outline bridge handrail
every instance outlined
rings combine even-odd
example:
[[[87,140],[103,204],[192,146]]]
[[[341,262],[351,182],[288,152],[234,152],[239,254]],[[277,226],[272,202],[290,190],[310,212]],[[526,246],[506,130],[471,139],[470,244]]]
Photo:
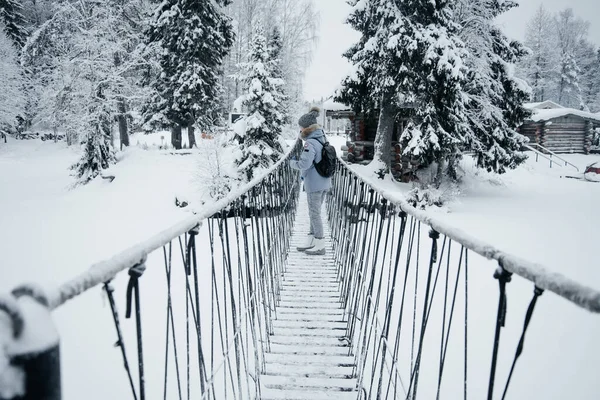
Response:
[[[49,308],[53,310],[59,307],[69,300],[94,287],[110,280],[119,273],[144,262],[148,254],[167,244],[172,240],[190,231],[211,216],[225,209],[235,201],[258,185],[270,174],[290,159],[297,147],[298,140],[280,160],[262,174],[251,181],[232,192],[226,197],[207,207],[202,208],[199,213],[184,219],[145,241],[127,249],[109,259],[94,264],[82,273],[47,293]]]
[[[600,291],[580,283],[560,273],[551,271],[546,267],[540,264],[531,262],[503,251],[490,244],[444,222],[438,220],[425,211],[419,210],[407,203],[402,195],[382,188],[378,188],[377,181],[361,175],[358,171],[354,170],[351,165],[343,160],[338,155],[338,162],[360,181],[366,184],[390,202],[395,204],[408,214],[468,249],[488,259],[494,259],[506,270],[532,282],[538,287],[552,292],[589,311],[600,314]]]

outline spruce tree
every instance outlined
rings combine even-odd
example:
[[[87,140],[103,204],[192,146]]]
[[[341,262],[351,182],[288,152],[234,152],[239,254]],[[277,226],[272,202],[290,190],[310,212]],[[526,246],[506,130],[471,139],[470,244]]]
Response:
[[[493,25],[494,18],[508,9],[513,2],[464,0],[454,2],[419,0],[368,0],[357,3],[349,22],[362,33],[362,39],[347,54],[355,65],[355,72],[344,81],[344,88],[338,98],[354,104],[354,108],[368,109],[374,103],[379,109],[379,123],[375,147],[375,160],[382,173],[389,171],[391,138],[395,118],[402,107],[414,106],[413,114],[400,138],[404,155],[416,161],[424,168],[436,163],[439,179],[444,172],[456,179],[456,168],[464,150],[477,152],[479,166],[499,172],[519,164],[525,158],[519,151],[523,138],[514,130],[527,114],[522,106],[528,95],[525,84],[513,77],[509,63],[514,62],[525,53],[517,42],[510,42]],[[470,25],[476,22],[480,36],[466,37],[468,19]],[[368,102],[357,97],[364,95],[368,96]],[[468,14],[463,22],[458,16]],[[470,10],[461,14],[460,7]]]
[[[236,129],[235,141],[239,144],[241,152],[236,161],[243,180],[250,181],[255,175],[256,169],[267,168],[277,160],[283,151],[279,139],[282,128],[281,124],[283,119],[282,104],[278,100],[279,87],[282,83],[280,79],[272,77],[273,70],[269,67],[269,52],[266,38],[263,32],[259,27],[254,36],[248,63],[242,65],[242,78],[247,91],[244,104],[247,110],[247,116],[240,122],[242,129]]]
[[[342,86],[335,95],[334,100],[348,105],[358,114],[374,113],[377,106],[377,102],[372,94],[378,87],[372,83],[378,81],[374,76],[378,61],[377,54],[373,52],[368,52],[365,46],[369,41],[373,40],[378,28],[379,20],[376,10],[379,1],[373,0],[362,1],[354,0],[353,4],[354,8],[346,22],[357,31],[361,33],[361,39],[344,53],[344,57],[354,65],[354,72],[343,79]]]
[[[23,9],[20,1],[14,0],[0,0],[0,21],[4,22],[6,31],[19,50],[23,47],[27,39],[26,21],[22,13]]]
[[[514,66],[527,54],[522,44],[516,41],[511,41],[495,26],[494,19],[517,5],[511,1],[500,2],[496,1],[461,0],[464,11],[461,18],[455,21],[462,27],[461,37],[470,55],[466,60],[467,72],[463,95],[466,99],[467,121],[470,132],[464,148],[475,153],[478,166],[487,170],[502,173],[508,168],[515,168],[527,158],[521,151],[525,138],[515,131],[529,114],[522,104],[529,100],[530,90],[524,82],[513,75]]]
[[[160,75],[155,80],[153,85],[156,93],[145,113],[146,121],[157,119],[170,124],[187,126],[196,124],[204,129],[213,126],[214,122],[220,120],[220,107],[219,100],[221,92],[220,72],[224,58],[232,45],[234,37],[231,22],[217,7],[229,4],[230,0],[207,1],[203,0],[167,0],[162,3],[156,12],[154,20],[148,32],[149,46],[157,46],[160,66]]]
[[[419,161],[420,165],[425,167],[437,162],[439,172],[443,172],[446,162],[451,176],[455,176],[455,168],[461,153],[461,148],[469,134],[466,118],[466,106],[462,92],[466,79],[465,60],[468,56],[464,44],[458,35],[459,27],[452,20],[452,2],[447,1],[407,0],[398,3],[387,1],[387,13],[385,22],[390,39],[386,41],[385,32],[381,36],[379,50],[387,48],[383,74],[380,78],[385,85],[384,96],[392,96],[397,92],[404,94],[405,99],[416,104],[415,113],[400,138],[404,154]]]
[[[552,96],[552,83],[556,74],[556,61],[559,57],[556,45],[556,36],[555,27],[552,15],[541,5],[528,23],[524,43],[530,50],[529,54],[524,56],[518,65],[520,74],[527,80],[532,89],[532,101],[539,102],[545,101]]]

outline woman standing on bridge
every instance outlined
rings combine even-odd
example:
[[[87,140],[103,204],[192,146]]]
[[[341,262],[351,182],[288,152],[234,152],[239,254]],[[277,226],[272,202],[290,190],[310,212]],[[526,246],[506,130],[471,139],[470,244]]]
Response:
[[[300,170],[308,200],[310,224],[310,231],[306,240],[303,244],[297,247],[297,250],[306,252],[306,254],[317,255],[325,255],[325,246],[323,224],[321,216],[322,205],[326,194],[331,187],[331,178],[327,178],[320,175],[317,171],[314,164],[320,162],[322,157],[322,149],[326,141],[324,132],[317,122],[317,118],[320,112],[319,108],[313,107],[308,114],[303,115],[298,122],[301,129],[300,133],[300,137],[304,142],[304,148],[299,160],[293,159],[290,162],[290,166],[295,169]]]

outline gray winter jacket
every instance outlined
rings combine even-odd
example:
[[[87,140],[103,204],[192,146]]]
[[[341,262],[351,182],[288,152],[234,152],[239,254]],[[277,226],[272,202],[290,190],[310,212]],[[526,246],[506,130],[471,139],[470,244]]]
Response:
[[[305,192],[309,193],[329,190],[331,187],[331,178],[322,177],[316,170],[314,164],[320,162],[323,145],[326,141],[325,134],[319,125],[312,125],[303,131],[301,137],[305,141],[302,154],[299,160],[291,160],[289,165],[293,168],[301,171],[301,174],[304,179]]]

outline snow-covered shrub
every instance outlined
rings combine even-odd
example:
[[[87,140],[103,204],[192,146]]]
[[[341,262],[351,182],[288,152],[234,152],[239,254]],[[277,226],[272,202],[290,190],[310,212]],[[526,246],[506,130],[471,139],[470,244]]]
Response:
[[[241,183],[237,178],[237,168],[235,164],[235,159],[239,154],[239,150],[231,145],[232,132],[226,134],[217,136],[213,139],[203,141],[201,155],[198,160],[198,166],[196,176],[196,180],[199,187],[204,191],[201,194],[201,201],[205,202],[213,200],[219,200],[223,198]]]

